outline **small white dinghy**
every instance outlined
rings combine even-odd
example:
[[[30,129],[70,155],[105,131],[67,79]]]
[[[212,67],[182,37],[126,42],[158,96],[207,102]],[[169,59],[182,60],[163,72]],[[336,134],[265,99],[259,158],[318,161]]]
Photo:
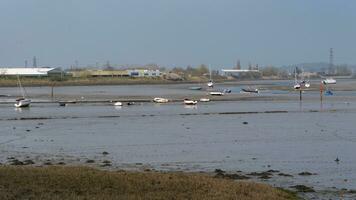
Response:
[[[202,98],[201,97],[200,102],[210,102],[210,99],[206,98]]]
[[[116,102],[115,101],[114,106],[122,106],[123,105],[122,102]]]
[[[153,99],[154,102],[159,103],[167,103],[169,100],[165,98],[164,98],[157,97]]]
[[[209,94],[213,96],[222,96],[225,94],[222,92],[216,91],[214,92],[210,92]]]
[[[196,105],[198,102],[194,100],[186,99],[184,99],[184,104],[187,105]]]

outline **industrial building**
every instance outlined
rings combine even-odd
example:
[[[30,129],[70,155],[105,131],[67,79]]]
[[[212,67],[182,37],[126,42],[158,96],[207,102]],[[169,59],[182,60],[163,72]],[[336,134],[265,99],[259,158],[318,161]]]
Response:
[[[61,75],[63,75],[63,71],[59,68],[51,68],[47,67],[35,68],[14,67],[12,68],[0,68],[0,76],[36,76],[34,77],[42,76]]]

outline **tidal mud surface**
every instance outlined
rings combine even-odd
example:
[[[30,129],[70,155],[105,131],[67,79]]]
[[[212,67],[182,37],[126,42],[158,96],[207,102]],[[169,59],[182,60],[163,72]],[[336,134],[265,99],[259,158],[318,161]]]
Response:
[[[347,199],[355,199],[356,179],[356,134],[355,130],[356,102],[339,96],[336,100],[326,98],[322,105],[319,101],[307,100],[301,103],[297,100],[275,101],[214,101],[207,103],[199,103],[196,107],[185,106],[180,103],[161,104],[145,103],[136,104],[131,106],[115,107],[109,104],[72,104],[62,107],[55,104],[34,104],[30,109],[16,109],[6,104],[0,105],[0,163],[19,165],[86,165],[106,169],[113,169],[179,171],[212,173],[220,178],[255,180],[276,186],[300,191],[303,197],[321,199],[339,199],[340,192]],[[216,169],[222,169],[222,173],[215,173]]]

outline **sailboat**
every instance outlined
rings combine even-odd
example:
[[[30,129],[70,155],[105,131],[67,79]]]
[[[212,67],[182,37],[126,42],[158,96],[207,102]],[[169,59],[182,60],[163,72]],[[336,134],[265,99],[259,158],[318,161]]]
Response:
[[[304,73],[304,69],[302,69],[302,80],[301,84],[305,85],[304,86],[304,87],[309,88],[311,86],[309,80],[307,81],[305,80]]]
[[[210,79],[209,82],[207,84],[208,87],[213,88],[214,86],[213,80],[212,79],[212,75],[210,67],[209,68]]]
[[[259,90],[257,88],[253,88],[247,87],[249,88],[242,88],[241,91],[243,93],[259,93]]]
[[[188,98],[184,99],[184,104],[187,105],[196,105],[198,102],[196,100],[186,99]]]
[[[295,68],[295,82],[293,87],[295,88],[293,89],[300,89],[301,87],[301,86],[297,79],[297,71]]]
[[[336,84],[336,80],[330,77],[328,78],[327,78],[324,80],[322,80],[322,83],[326,85],[329,84]]]
[[[21,97],[17,99],[16,98],[16,103],[13,105],[17,108],[28,107],[30,106],[31,100],[26,98],[25,95],[25,90],[22,86],[19,76],[17,76],[18,81],[18,85],[20,89],[22,97]]]

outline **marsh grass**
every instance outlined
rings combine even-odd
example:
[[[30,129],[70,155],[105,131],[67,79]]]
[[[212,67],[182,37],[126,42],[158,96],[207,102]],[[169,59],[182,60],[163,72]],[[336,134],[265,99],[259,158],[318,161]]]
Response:
[[[105,171],[84,167],[61,167],[57,166],[43,167],[26,167],[2,166],[0,169],[0,199],[4,200],[11,199],[235,199],[248,200],[269,199],[274,200],[297,199],[293,193],[289,193],[266,185],[249,182],[235,182],[231,180],[221,179],[217,179],[206,175],[198,174],[176,173],[141,172]]]

